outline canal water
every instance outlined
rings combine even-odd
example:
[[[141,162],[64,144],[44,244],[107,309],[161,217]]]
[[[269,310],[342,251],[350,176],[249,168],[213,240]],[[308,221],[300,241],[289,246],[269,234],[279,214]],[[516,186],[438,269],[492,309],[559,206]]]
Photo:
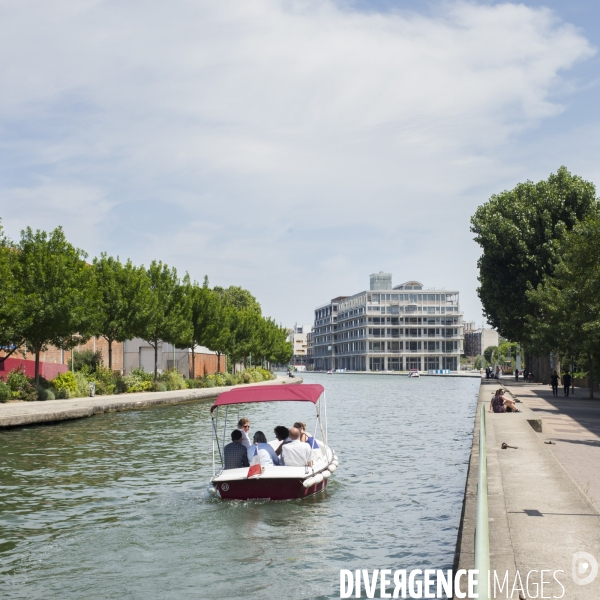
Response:
[[[0,432],[0,597],[4,599],[106,600],[269,599],[339,598],[339,569],[451,568],[461,509],[479,380],[462,378],[305,374],[305,382],[321,382],[327,389],[330,442],[341,461],[324,494],[306,500],[274,503],[263,501],[225,503],[207,496],[206,487],[211,474],[210,402],[98,416],[88,419]],[[251,405],[240,414],[251,418],[251,432],[263,430],[271,440],[274,425],[306,421],[314,432],[314,406],[294,403]]]

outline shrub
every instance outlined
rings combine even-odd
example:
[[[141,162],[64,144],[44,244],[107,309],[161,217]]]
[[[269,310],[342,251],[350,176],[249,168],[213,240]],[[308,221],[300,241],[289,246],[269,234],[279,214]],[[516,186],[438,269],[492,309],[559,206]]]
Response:
[[[190,389],[194,389],[201,388],[205,387],[205,382],[201,379],[187,379],[186,382],[186,387]]]
[[[137,378],[142,381],[153,382],[154,378],[154,374],[151,372],[147,373],[142,366],[137,369],[133,369],[130,375]]]
[[[34,387],[36,387],[37,395],[37,399],[40,401],[55,400],[55,395],[52,390],[38,385]]]
[[[134,369],[130,375],[123,377],[123,381],[126,393],[132,393],[148,391],[152,391],[154,388],[153,378],[152,374],[146,374],[143,369]]]
[[[226,384],[228,386],[232,386],[236,384],[236,380],[235,376],[229,373],[227,373],[225,374]]]
[[[154,385],[154,391],[159,392],[163,392],[167,391],[167,387],[165,384],[165,383],[160,382],[156,382]]]
[[[13,399],[28,401],[35,401],[38,397],[38,393],[36,389],[24,372],[20,366],[17,370],[11,370],[6,379],[6,384],[9,388]]]
[[[52,381],[52,386],[56,392],[56,398],[70,398],[76,396],[78,389],[78,384],[74,374],[70,371],[57,375]]]
[[[215,387],[216,384],[215,383],[214,379],[209,379],[210,376],[206,376],[205,384],[204,387],[209,388]]]
[[[120,376],[109,369],[100,365],[90,379],[96,384],[96,395],[109,395],[117,393],[117,380]]]
[[[176,390],[185,389],[186,385],[185,379],[183,377],[176,369],[171,369],[162,373],[159,378],[159,381],[163,383],[166,389],[164,390]]]
[[[4,381],[0,380],[0,403],[4,403],[11,399],[12,397],[12,393],[10,388]]]
[[[73,354],[73,367],[75,371],[84,371],[88,373],[95,373],[98,368],[102,366],[102,355],[100,351],[84,350],[77,352],[76,350]]]
[[[77,372],[74,374],[77,385],[76,397],[89,397],[90,393],[89,381],[87,376],[82,372]]]

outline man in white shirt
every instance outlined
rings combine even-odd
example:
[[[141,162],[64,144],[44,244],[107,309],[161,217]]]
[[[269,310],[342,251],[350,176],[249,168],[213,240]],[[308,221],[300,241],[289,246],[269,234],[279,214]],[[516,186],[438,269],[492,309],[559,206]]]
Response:
[[[297,467],[312,466],[312,450],[308,443],[300,442],[300,433],[299,429],[292,427],[289,431],[290,442],[283,445],[281,451],[281,455],[284,466],[293,466]]]
[[[250,426],[250,421],[246,418],[241,418],[238,423],[238,428],[242,433],[242,440],[241,442],[244,447],[248,448],[252,445],[248,434]]]

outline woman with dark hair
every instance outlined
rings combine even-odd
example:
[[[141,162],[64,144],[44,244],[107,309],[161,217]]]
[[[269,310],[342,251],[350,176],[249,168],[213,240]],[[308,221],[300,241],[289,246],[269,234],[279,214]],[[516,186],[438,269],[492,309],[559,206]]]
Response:
[[[276,455],[281,455],[281,451],[284,444],[290,442],[291,440],[289,437],[289,429],[286,427],[281,425],[274,428],[274,432],[277,440],[281,442],[276,451]]]
[[[256,447],[260,459],[260,463],[263,468],[269,466],[280,466],[280,461],[272,447],[268,443],[265,434],[261,431],[256,431],[253,437],[253,443],[247,451],[249,461],[251,461]]]

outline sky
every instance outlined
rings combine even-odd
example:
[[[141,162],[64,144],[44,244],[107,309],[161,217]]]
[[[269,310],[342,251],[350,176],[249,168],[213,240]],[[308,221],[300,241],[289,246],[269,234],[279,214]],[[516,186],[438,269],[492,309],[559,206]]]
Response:
[[[395,285],[414,278],[430,288],[459,290],[465,319],[483,323],[482,308],[476,295],[478,247],[469,231],[471,214],[491,196],[526,180],[542,180],[562,166],[600,186],[600,121],[598,96],[600,77],[600,4],[590,1],[473,2],[397,0],[269,0],[235,1],[171,0],[167,3],[130,0],[0,0],[0,217],[6,233],[15,240],[24,227],[49,230],[62,225],[69,240],[93,257],[104,251],[142,265],[158,259],[201,282],[207,274],[211,285],[246,287],[257,297],[265,313],[286,326],[312,322],[314,308],[335,297],[367,290],[371,272],[392,272]]]

